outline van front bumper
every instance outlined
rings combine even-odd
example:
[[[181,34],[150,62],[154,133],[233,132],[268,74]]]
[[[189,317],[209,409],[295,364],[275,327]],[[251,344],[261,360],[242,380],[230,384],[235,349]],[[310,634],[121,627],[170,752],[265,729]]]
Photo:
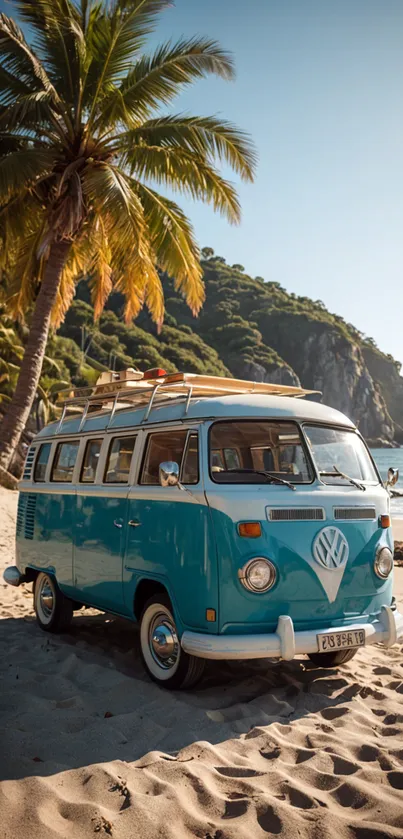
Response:
[[[298,654],[319,653],[317,636],[322,634],[363,630],[365,634],[365,646],[377,643],[390,647],[403,637],[403,615],[391,607],[383,606],[378,619],[368,623],[358,623],[349,625],[324,627],[319,629],[295,632],[291,616],[279,616],[276,633],[249,635],[215,635],[185,631],[180,642],[184,651],[194,656],[206,659],[223,660],[270,658],[280,658],[291,661]]]

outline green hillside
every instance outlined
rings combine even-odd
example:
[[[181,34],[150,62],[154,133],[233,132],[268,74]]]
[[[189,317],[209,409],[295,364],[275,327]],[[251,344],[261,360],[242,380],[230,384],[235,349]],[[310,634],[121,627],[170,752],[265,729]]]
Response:
[[[95,324],[87,284],[79,284],[75,299],[58,334],[48,344],[49,363],[45,365],[42,384],[47,393],[59,380],[81,385],[94,382],[102,369],[113,367],[117,370],[133,365],[142,369],[159,366],[169,371],[182,370],[289,384],[299,384],[322,391],[324,402],[340,409],[356,421],[367,438],[391,441],[396,437],[403,440],[403,383],[398,362],[386,355],[352,325],[327,310],[322,302],[289,293],[277,283],[248,276],[241,265],[228,266],[224,259],[205,249],[203,264],[207,300],[199,317],[194,318],[168,276],[162,275],[167,309],[165,322],[159,334],[145,310],[131,327],[125,325],[122,318],[123,300],[118,294],[112,295],[100,320]],[[12,377],[0,376],[0,391],[7,395],[12,385]],[[6,322],[0,309],[0,325]],[[52,370],[51,359],[57,365]],[[11,360],[18,366],[16,357]]]

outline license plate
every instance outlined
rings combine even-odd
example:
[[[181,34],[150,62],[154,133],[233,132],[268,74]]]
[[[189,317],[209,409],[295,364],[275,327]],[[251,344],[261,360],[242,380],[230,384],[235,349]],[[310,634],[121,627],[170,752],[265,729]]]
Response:
[[[358,630],[354,630],[322,634],[317,635],[318,648],[319,652],[325,652],[334,651],[347,648],[357,647],[365,645],[365,631],[362,629]]]

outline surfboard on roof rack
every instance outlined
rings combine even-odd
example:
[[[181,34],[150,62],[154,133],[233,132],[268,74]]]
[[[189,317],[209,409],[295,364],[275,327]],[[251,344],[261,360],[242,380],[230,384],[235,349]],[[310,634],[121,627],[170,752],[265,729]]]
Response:
[[[143,422],[147,422],[152,407],[172,399],[182,399],[186,401],[185,412],[186,416],[191,399],[240,394],[260,394],[280,396],[302,397],[320,392],[297,387],[189,373],[179,372],[171,374],[160,368],[155,368],[142,372],[130,368],[119,373],[110,370],[101,374],[95,386],[59,392],[58,402],[63,408],[58,427],[59,432],[66,415],[83,411],[79,431],[82,429],[88,414],[100,411],[110,413],[109,426],[117,410],[122,410],[132,407],[146,407]]]

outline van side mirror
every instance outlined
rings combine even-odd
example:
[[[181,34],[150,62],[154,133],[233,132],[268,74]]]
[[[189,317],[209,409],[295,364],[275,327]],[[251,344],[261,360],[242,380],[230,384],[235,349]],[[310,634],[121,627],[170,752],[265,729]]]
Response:
[[[180,469],[178,463],[171,461],[164,461],[159,466],[159,482],[162,487],[175,486],[179,485],[179,481]]]
[[[388,470],[387,476],[386,487],[390,487],[394,486],[397,482],[399,478],[399,470],[391,467]]]

